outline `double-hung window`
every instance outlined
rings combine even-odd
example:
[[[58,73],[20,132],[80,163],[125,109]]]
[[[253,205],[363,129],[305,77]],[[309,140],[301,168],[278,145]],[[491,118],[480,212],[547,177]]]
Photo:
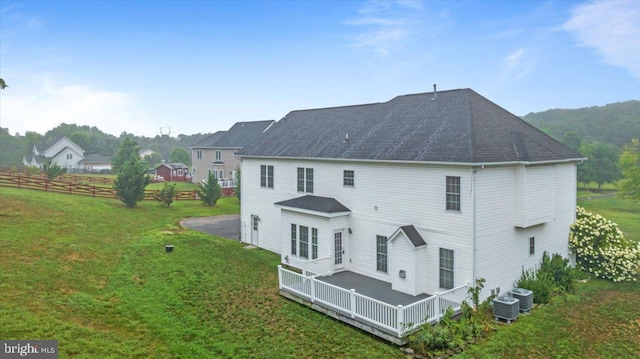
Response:
[[[202,159],[202,150],[196,150],[196,158],[198,159]]]
[[[311,259],[318,259],[318,232],[317,228],[312,228],[292,223],[291,226],[291,255],[296,256],[302,259],[309,259],[309,250],[311,247]],[[311,243],[309,237],[310,229],[311,229]]]
[[[311,244],[312,252],[312,259],[317,259],[318,257],[318,232],[317,228],[312,228],[312,240]]]
[[[460,212],[461,203],[461,192],[460,177],[446,176],[446,210],[451,211],[455,211]]]
[[[222,160],[222,154],[221,150],[216,150],[215,153],[215,161],[218,162]]]
[[[302,168],[298,167],[297,170],[297,191],[302,192],[313,193],[313,168]]]
[[[299,254],[300,258],[307,259],[308,259],[309,241],[309,228],[305,226],[299,226],[299,235],[300,247]]]
[[[440,288],[447,289],[452,289],[454,286],[454,251],[449,249],[439,248],[439,265],[440,269],[439,278],[439,284]]]
[[[376,237],[376,255],[377,253],[376,267],[377,271],[387,272],[387,237],[378,235]]]
[[[274,188],[274,166],[266,165],[261,165],[261,172],[260,183],[261,187],[268,188]]]
[[[355,183],[355,175],[353,170],[344,170],[343,175],[343,186],[348,187],[354,187]]]
[[[535,237],[530,237],[529,240],[529,255],[531,255],[531,256],[535,254]]]

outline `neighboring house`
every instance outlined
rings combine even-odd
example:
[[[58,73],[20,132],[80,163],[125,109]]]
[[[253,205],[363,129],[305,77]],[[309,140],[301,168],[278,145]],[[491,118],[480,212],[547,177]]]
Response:
[[[279,253],[283,264],[325,276],[348,272],[382,282],[393,291],[417,299],[459,287],[482,277],[486,280],[481,300],[496,292],[506,293],[526,269],[536,267],[545,251],[569,257],[568,238],[571,223],[575,220],[576,196],[576,164],[582,160],[577,153],[470,89],[399,96],[385,103],[296,111],[291,112],[239,152],[242,162],[241,241]],[[293,295],[305,298],[307,281],[292,281],[299,289]],[[392,320],[417,323],[430,315],[424,313],[415,320],[407,320],[408,311]],[[381,327],[401,334],[400,323],[387,324]],[[351,318],[360,318],[352,306]],[[336,318],[346,320],[344,312]]]
[[[146,149],[144,150],[139,150],[139,154],[140,158],[144,160],[145,157],[147,156],[151,156],[156,152],[150,149]]]
[[[191,181],[191,177],[188,166],[182,163],[164,163],[156,168],[156,176],[161,177],[166,181],[180,182],[181,181]]]
[[[111,157],[108,157],[97,154],[87,154],[84,159],[79,162],[82,167],[84,172],[94,173],[99,172],[103,170],[111,170]]]
[[[55,140],[52,144],[35,145],[30,154],[23,156],[23,164],[26,166],[30,166],[42,168],[45,163],[49,161],[67,169],[81,169],[82,167],[80,163],[84,158],[84,150],[66,137]]]
[[[193,178],[193,182],[200,182],[207,179],[210,172],[212,171],[219,180],[231,180],[235,182],[236,170],[240,165],[240,161],[236,156],[236,152],[269,128],[275,121],[270,120],[266,121],[242,122],[235,123],[228,131],[219,131],[199,141],[191,147],[192,156]]]

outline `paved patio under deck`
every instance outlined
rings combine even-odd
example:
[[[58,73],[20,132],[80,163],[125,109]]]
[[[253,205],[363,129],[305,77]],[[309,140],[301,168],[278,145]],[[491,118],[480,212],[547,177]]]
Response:
[[[386,282],[352,272],[348,271],[341,271],[330,276],[316,277],[316,279],[346,289],[355,289],[356,293],[361,294],[394,306],[401,305],[405,306],[412,303],[431,297],[431,295],[423,294],[417,296],[413,296],[408,294],[393,290],[391,284]]]

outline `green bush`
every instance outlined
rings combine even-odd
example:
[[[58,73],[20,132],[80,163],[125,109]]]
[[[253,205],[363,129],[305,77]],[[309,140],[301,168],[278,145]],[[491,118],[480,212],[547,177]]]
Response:
[[[556,286],[556,289],[569,293],[573,292],[575,286],[574,284],[577,277],[576,268],[571,267],[569,259],[562,256],[556,253],[550,258],[546,250],[543,254],[539,271],[541,273],[547,273],[553,280]]]
[[[515,286],[518,288],[522,288],[530,290],[533,292],[533,299],[534,303],[541,304],[549,303],[552,293],[556,287],[555,281],[551,275],[547,272],[541,272],[537,269],[531,269],[523,271],[521,278],[517,281]]]
[[[156,200],[168,206],[172,203],[176,195],[177,191],[176,187],[176,183],[172,183],[172,184],[165,182],[162,189],[158,191],[156,195],[155,196]]]

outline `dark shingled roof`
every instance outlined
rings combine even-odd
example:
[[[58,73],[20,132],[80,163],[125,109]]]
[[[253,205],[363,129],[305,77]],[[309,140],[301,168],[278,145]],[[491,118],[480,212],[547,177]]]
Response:
[[[411,242],[415,248],[428,245],[415,227],[414,225],[406,225],[408,226],[403,226],[398,229],[394,234],[400,232],[398,231],[402,231],[405,235]]]
[[[164,163],[157,167],[158,168],[165,166],[171,169],[189,169],[187,168],[189,167],[182,163]]]
[[[220,131],[213,134],[200,141],[193,146],[195,148],[201,147],[222,148],[241,148],[264,132],[264,131],[276,121],[270,120],[266,121],[240,122],[236,123],[227,131]]]
[[[361,160],[478,163],[558,161],[582,158],[578,154],[534,127],[470,89],[439,91],[435,100],[432,93],[427,93],[399,96],[387,102],[362,105],[297,111],[292,112],[238,152],[241,157],[255,157],[318,158]]]
[[[300,197],[275,203],[275,205],[296,208],[329,214],[333,213],[350,212],[350,209],[345,206],[335,199],[334,198],[322,197],[310,195],[307,195]]]

